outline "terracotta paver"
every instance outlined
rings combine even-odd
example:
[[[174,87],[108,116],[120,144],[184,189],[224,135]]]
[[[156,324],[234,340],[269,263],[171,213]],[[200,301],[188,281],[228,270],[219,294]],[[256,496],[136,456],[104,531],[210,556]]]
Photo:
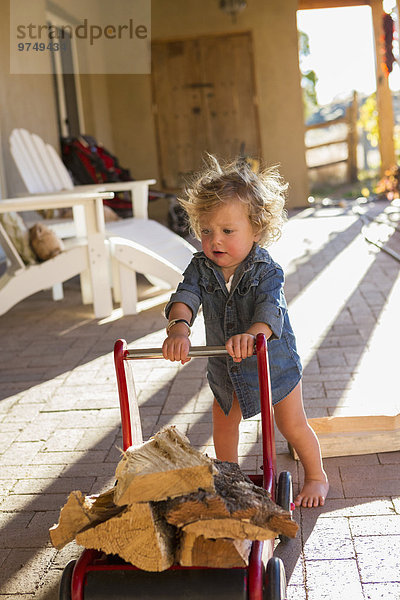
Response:
[[[69,560],[79,557],[81,550],[74,542],[58,552],[49,543],[48,528],[55,522],[69,492],[77,488],[86,493],[97,493],[112,485],[122,443],[118,402],[112,355],[113,344],[120,336],[136,347],[156,347],[162,344],[165,328],[162,306],[154,293],[153,304],[135,316],[95,320],[89,307],[81,304],[77,279],[65,285],[65,300],[54,303],[48,290],[21,302],[0,319],[0,599],[55,600],[62,571]],[[283,237],[270,251],[286,270],[286,293],[304,364],[304,398],[309,417],[348,414],[350,410],[385,411],[398,397],[398,351],[386,341],[400,339],[399,323],[400,289],[399,265],[392,257],[367,244],[361,235],[362,221],[349,210],[324,209],[292,216],[285,228]],[[295,600],[391,600],[400,598],[400,451],[329,458],[324,461],[332,486],[324,508],[296,510],[294,515],[301,528],[296,539],[286,544],[277,543],[275,554],[283,559],[288,580],[288,598]],[[213,455],[211,406],[212,398],[205,376],[205,361],[197,359],[184,366],[156,359],[134,364],[135,382],[145,439],[166,424],[174,424],[189,436],[193,445]],[[246,471],[261,472],[261,431],[259,417],[241,423],[240,444],[240,464]],[[291,470],[296,493],[303,480],[303,469],[290,457],[285,440],[277,433],[278,470]],[[193,329],[193,345],[204,344],[201,317]],[[150,298],[152,289],[139,277],[141,298]],[[370,211],[379,213],[385,206],[371,204]]]

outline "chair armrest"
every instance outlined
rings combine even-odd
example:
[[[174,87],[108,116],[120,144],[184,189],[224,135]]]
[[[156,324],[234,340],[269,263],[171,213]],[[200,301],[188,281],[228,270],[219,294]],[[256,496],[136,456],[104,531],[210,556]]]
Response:
[[[95,190],[81,191],[69,191],[45,194],[12,198],[0,200],[0,213],[4,213],[13,211],[18,212],[34,210],[38,210],[62,208],[77,206],[89,203],[95,200],[112,199],[115,195],[111,192]]]
[[[148,186],[156,183],[156,179],[150,179],[148,180],[141,180],[94,184],[75,186],[73,191],[88,191],[86,190],[117,192],[129,191],[131,195],[133,215],[135,218],[148,219]]]
[[[57,209],[69,207],[73,207],[74,219],[77,237],[84,237],[88,232],[88,223],[86,222],[85,211],[89,210],[91,217],[90,229],[92,234],[95,229],[100,232],[104,232],[104,224],[103,199],[111,199],[115,196],[113,192],[97,191],[99,190],[72,191],[68,190],[55,193],[36,195],[6,199],[0,201],[0,213],[13,212],[20,212],[34,210]]]
[[[0,243],[7,258],[10,264],[10,268],[9,271],[13,272],[13,273],[21,269],[25,269],[25,266],[12,241],[8,235],[2,224],[0,222]]]

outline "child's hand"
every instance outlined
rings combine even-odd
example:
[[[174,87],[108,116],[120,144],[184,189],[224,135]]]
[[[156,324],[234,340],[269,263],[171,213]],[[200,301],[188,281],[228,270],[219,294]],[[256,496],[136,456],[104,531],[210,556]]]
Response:
[[[247,333],[233,335],[226,343],[226,349],[235,362],[241,362],[241,360],[253,355],[254,351],[255,336],[251,334]]]
[[[163,355],[165,359],[172,361],[181,361],[182,365],[188,362],[192,359],[186,357],[190,349],[190,341],[187,335],[183,334],[170,334],[164,341],[162,348]]]

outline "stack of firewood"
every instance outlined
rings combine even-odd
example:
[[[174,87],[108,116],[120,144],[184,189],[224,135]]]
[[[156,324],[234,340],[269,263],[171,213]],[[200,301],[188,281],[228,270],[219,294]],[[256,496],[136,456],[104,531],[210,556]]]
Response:
[[[79,491],[72,491],[65,505],[61,510],[59,522],[50,529],[50,537],[54,546],[59,549],[75,539],[79,545],[117,555],[141,569],[149,571],[162,571],[177,563],[186,566],[236,567],[247,566],[252,540],[268,540],[279,534],[295,537],[298,527],[288,513],[274,503],[267,492],[252,482],[239,468],[237,464],[215,460],[191,447],[187,438],[172,426],[163,429],[142,445],[127,449],[116,469],[116,485],[105,493],[94,496],[86,496]]]

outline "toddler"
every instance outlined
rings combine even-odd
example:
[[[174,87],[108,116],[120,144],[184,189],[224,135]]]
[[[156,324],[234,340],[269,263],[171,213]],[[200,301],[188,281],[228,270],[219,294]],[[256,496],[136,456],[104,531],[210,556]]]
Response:
[[[191,226],[202,245],[202,251],[196,253],[186,270],[182,281],[166,306],[165,313],[168,319],[167,336],[163,344],[163,355],[167,359],[184,363],[188,360],[190,328],[201,305],[203,310],[207,345],[225,345],[230,357],[212,357],[208,359],[207,377],[214,396],[213,407],[213,438],[217,459],[238,463],[239,424],[242,418],[250,418],[260,412],[257,365],[253,351],[256,335],[263,332],[267,338],[274,416],[278,428],[297,452],[305,471],[304,487],[295,499],[296,506],[311,507],[323,505],[329,486],[322,462],[318,439],[308,424],[303,407],[301,384],[302,367],[297,352],[295,339],[289,319],[283,290],[284,278],[282,268],[274,261],[264,247],[279,237],[285,217],[284,205],[286,188],[276,168],[265,169],[256,174],[242,159],[221,166],[215,158],[210,155],[206,171],[198,177],[187,192],[187,200],[180,200],[188,214]]]

